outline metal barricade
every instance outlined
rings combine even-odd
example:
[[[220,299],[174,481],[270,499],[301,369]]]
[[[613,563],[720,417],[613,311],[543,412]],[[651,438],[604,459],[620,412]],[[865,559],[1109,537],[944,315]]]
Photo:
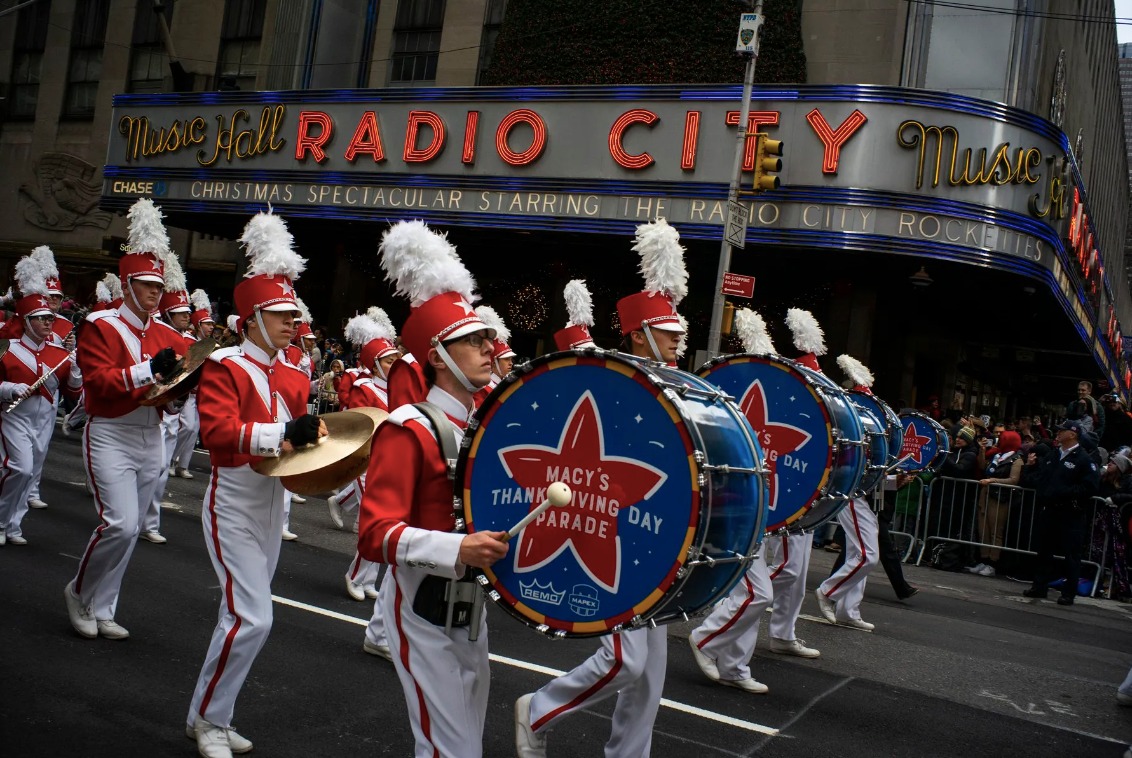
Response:
[[[907,563],[918,546],[923,545],[919,535],[920,521],[925,486],[917,476],[903,487],[896,489],[894,477],[887,477],[880,487],[876,488],[870,495],[873,510],[878,513],[887,506],[891,512],[891,522],[888,530],[901,549],[901,560]]]
[[[1035,490],[1006,484],[981,485],[976,481],[937,476],[931,483],[923,514],[922,545],[915,564],[919,566],[931,542],[950,542],[996,551],[1032,555],[1038,555],[1034,529],[1037,512]],[[1083,562],[1096,567],[1090,595],[1095,596],[1103,575],[1104,553],[1100,562],[1094,561],[1091,545],[1086,553],[1082,544]],[[1106,507],[1102,498],[1091,498],[1087,523],[1092,526],[1097,520],[1097,502]]]

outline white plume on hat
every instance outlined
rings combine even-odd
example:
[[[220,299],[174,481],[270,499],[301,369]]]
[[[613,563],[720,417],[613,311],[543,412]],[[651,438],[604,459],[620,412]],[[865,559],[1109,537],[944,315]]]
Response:
[[[185,292],[187,289],[187,283],[185,275],[177,255],[169,250],[165,255],[161,256],[164,268],[164,288],[166,292],[174,293]]]
[[[46,266],[43,258],[30,255],[20,259],[15,266],[15,280],[21,296],[36,295],[48,295],[48,290],[46,282],[49,275],[49,270]]]
[[[765,322],[761,315],[751,309],[741,308],[735,312],[735,325],[738,336],[745,352],[760,355],[774,355],[776,351]]]
[[[383,233],[378,253],[382,256],[381,265],[386,273],[386,280],[394,282],[397,294],[408,296],[412,307],[417,307],[436,295],[446,292],[458,292],[471,304],[477,300],[475,280],[459,258],[454,247],[443,234],[434,232],[421,220],[397,222]]]
[[[15,298],[12,287],[9,287],[7,291],[0,296],[0,308],[6,308],[10,306],[14,303]]]
[[[633,250],[639,253],[641,258],[640,270],[644,277],[646,291],[665,293],[671,297],[674,306],[679,304],[688,293],[688,275],[684,260],[684,249],[679,243],[679,233],[661,217],[654,222],[638,225]]]
[[[826,355],[827,349],[825,344],[823,331],[813,315],[808,311],[796,308],[790,308],[787,312],[785,321],[792,334],[795,348],[804,353],[811,353],[816,356]]]
[[[114,299],[109,289],[103,281],[96,282],[95,293],[96,302],[105,304],[109,304]]]
[[[111,296],[106,302],[110,302],[115,299],[122,298],[123,294],[120,277],[113,273],[107,273],[104,277],[101,283],[105,285]]]
[[[230,332],[237,333],[239,330],[239,316],[235,314],[230,314],[227,319],[226,325]]]
[[[312,322],[312,317],[308,307],[302,299],[295,295],[295,302],[298,307],[300,315],[298,321],[305,323],[309,326]]]
[[[190,302],[195,310],[211,311],[211,302],[209,297],[204,290],[198,288],[191,293]]]
[[[683,358],[686,353],[687,347],[688,323],[686,319],[683,315],[678,313],[677,317],[683,331],[677,337],[676,358]]]
[[[568,315],[567,327],[577,325],[593,326],[594,322],[592,297],[586,285],[585,280],[575,279],[567,283],[564,288],[563,293]]]
[[[33,249],[30,256],[40,262],[47,278],[59,278],[59,273],[53,252],[49,246],[41,245]]]
[[[250,261],[245,277],[249,278],[259,275],[275,276],[280,275],[296,280],[306,267],[306,260],[293,250],[294,239],[282,217],[274,214],[269,206],[268,211],[258,213],[248,221],[239,240],[245,246],[246,254]]]
[[[504,343],[509,343],[511,335],[510,331],[502,318],[495,309],[490,306],[484,305],[475,308],[475,313],[488,328],[494,330],[496,339]]]
[[[139,198],[126,214],[129,220],[128,239],[128,252],[134,254],[151,252],[161,257],[170,253],[170,244],[167,232],[162,221],[163,216],[159,208],[149,198]]]
[[[361,348],[372,340],[381,338],[383,330],[376,321],[365,314],[359,314],[349,319],[344,330],[344,335],[349,342],[356,347]]]
[[[855,385],[867,387],[871,388],[875,380],[873,375],[865,365],[857,359],[847,354],[843,354],[837,357],[836,362],[849,379],[853,381]]]
[[[372,320],[381,328],[382,332],[378,337],[386,339],[391,342],[397,341],[397,333],[392,321],[386,312],[378,306],[372,306],[366,310],[366,315]]]

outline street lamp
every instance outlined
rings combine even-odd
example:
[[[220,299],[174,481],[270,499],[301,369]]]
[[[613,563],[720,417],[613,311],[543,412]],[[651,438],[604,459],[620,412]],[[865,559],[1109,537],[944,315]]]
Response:
[[[922,265],[918,271],[909,277],[909,281],[913,285],[921,288],[930,286],[934,281],[926,271],[925,267]]]

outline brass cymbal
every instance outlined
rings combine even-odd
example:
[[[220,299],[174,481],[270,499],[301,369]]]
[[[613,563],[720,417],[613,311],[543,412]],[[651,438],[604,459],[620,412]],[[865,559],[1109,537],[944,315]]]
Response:
[[[201,369],[211,353],[218,349],[218,343],[210,338],[197,341],[178,362],[170,373],[169,378],[153,385],[140,402],[143,406],[160,406],[182,397],[190,392],[196,385],[199,379]]]
[[[362,416],[373,423],[370,442],[361,444],[355,451],[344,458],[308,472],[281,476],[281,482],[290,491],[304,495],[317,495],[333,490],[363,475],[368,467],[373,436],[375,436],[377,426],[387,419],[389,414],[385,411],[375,408],[364,407],[319,416],[324,420],[332,416],[354,414]]]
[[[326,424],[328,434],[317,442],[302,447],[274,458],[265,458],[255,462],[252,467],[259,473],[268,476],[287,478],[308,475],[338,463],[361,450],[368,459],[368,444],[376,427],[375,421],[366,414],[343,411],[325,414],[318,417]]]
[[[0,358],[8,351],[10,344],[10,340],[6,339],[0,339]]]

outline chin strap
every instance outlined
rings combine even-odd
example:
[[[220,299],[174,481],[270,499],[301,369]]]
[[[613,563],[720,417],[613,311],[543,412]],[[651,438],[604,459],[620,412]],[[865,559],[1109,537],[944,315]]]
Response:
[[[132,277],[127,278],[126,287],[124,288],[125,292],[128,296],[138,312],[146,313],[148,320],[149,312],[140,305],[132,288]]]
[[[434,347],[445,364],[464,388],[469,392],[474,394],[483,388],[472,384],[450,356],[443,344],[439,341],[435,341]]]
[[[38,344],[42,344],[50,338],[50,333],[42,339],[37,339],[33,330],[32,324],[30,315],[29,316],[24,317],[24,332],[30,339]]]
[[[274,350],[282,350],[288,346],[279,347],[273,342],[268,332],[262,319],[262,311],[257,308],[255,311],[255,319],[265,343]]]
[[[662,357],[653,337],[651,329],[648,325],[644,325],[642,329],[644,333],[655,360],[661,363],[668,363]]]

